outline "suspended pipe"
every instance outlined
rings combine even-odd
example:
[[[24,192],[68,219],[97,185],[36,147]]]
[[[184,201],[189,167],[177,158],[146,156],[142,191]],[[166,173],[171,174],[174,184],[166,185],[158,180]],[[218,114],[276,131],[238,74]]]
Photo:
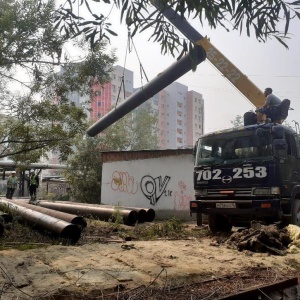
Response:
[[[53,217],[16,204],[5,200],[0,199],[0,206],[3,205],[8,209],[12,211],[16,214],[20,216],[26,221],[31,224],[37,225],[41,228],[45,229],[57,235],[62,238],[66,238],[70,240],[74,243],[77,242],[80,237],[81,232],[81,228],[78,226],[62,220]]]
[[[146,101],[152,97],[160,91],[172,83],[192,69],[196,65],[197,65],[206,59],[206,53],[202,47],[196,45],[194,52],[190,53],[183,57],[153,79],[142,88],[134,93],[127,99],[121,103],[114,109],[104,116],[98,121],[88,128],[87,133],[89,136],[93,137],[108,127]]]
[[[76,205],[76,204],[79,205],[101,207],[110,207],[126,209],[133,210],[137,212],[138,216],[138,221],[139,223],[148,222],[152,222],[155,218],[155,212],[153,209],[133,207],[120,206],[104,204],[84,203],[75,202],[69,201],[55,201],[55,203],[61,203],[66,204],[70,203]]]
[[[66,221],[66,222],[80,226],[81,228],[85,228],[87,226],[87,222],[86,221],[82,216],[78,216],[73,214],[66,213],[46,208],[31,204],[29,204],[23,201],[11,201],[7,200],[10,202],[31,209],[56,218],[62,220]]]
[[[110,220],[115,221],[114,218],[115,213],[117,212],[121,214],[123,219],[123,223],[127,225],[132,225],[136,224],[137,220],[137,212],[132,210],[120,209],[116,210],[116,208],[110,207],[98,207],[90,206],[83,204],[67,204],[52,202],[42,201],[37,204],[40,206],[56,210],[64,212],[78,215],[83,216],[92,216],[104,221],[108,221]]]

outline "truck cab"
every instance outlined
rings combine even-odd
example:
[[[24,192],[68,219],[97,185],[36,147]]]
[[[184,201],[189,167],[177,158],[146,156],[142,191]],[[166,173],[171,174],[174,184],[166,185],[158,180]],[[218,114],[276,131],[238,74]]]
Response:
[[[274,123],[262,123],[211,133],[200,137],[195,147],[194,178],[195,200],[190,202],[190,213],[198,215],[208,215],[209,228],[214,232],[219,231],[230,232],[233,226],[248,226],[252,220],[259,220],[269,223],[280,221],[300,225],[300,157],[299,138],[297,133],[289,127]]]

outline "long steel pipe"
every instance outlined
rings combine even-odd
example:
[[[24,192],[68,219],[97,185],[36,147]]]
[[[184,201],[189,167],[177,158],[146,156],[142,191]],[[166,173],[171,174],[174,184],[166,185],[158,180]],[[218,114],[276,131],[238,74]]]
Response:
[[[151,208],[130,207],[124,206],[120,206],[104,204],[88,203],[83,203],[68,201],[55,201],[55,203],[59,203],[68,204],[70,203],[76,205],[92,206],[97,207],[109,207],[125,209],[133,210],[137,212],[138,216],[138,222],[141,223],[146,222],[150,222],[154,221],[155,217],[155,211]]]
[[[130,209],[138,211],[142,210],[145,211],[146,215],[145,220],[145,222],[153,222],[155,218],[156,214],[155,215],[155,210],[151,208],[145,208],[129,207],[123,207],[126,209]]]
[[[62,238],[70,239],[73,243],[77,242],[80,237],[81,233],[81,229],[79,226],[53,217],[16,204],[5,200],[0,199],[0,206],[4,206],[8,209],[12,211],[16,214],[20,216],[26,221],[31,224],[39,226],[41,228],[48,230]]]
[[[194,65],[197,65],[206,59],[206,53],[203,48],[199,46],[195,46],[195,53],[190,53],[183,57],[153,79],[142,88],[134,93],[124,101],[95,123],[87,130],[87,134],[92,137],[93,137],[105,129],[149,99],[192,69]]]
[[[83,228],[87,227],[87,223],[86,221],[82,216],[78,216],[76,215],[58,211],[51,209],[31,204],[29,204],[23,201],[6,200],[19,205],[42,213],[65,221],[69,223],[77,225],[82,227]]]
[[[67,204],[52,202],[41,201],[37,205],[44,207],[60,211],[78,215],[83,216],[92,216],[104,221],[108,221],[110,220],[115,221],[114,218],[116,212],[120,213],[123,219],[123,223],[127,225],[132,225],[136,224],[137,220],[137,212],[132,210],[120,209],[116,210],[116,208],[112,207],[98,207],[90,206],[83,204]]]

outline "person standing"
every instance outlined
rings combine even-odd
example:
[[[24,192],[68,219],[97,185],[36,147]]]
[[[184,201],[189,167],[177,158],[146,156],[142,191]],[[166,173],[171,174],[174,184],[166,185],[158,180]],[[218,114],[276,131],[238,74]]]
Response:
[[[7,181],[7,189],[6,198],[8,199],[12,199],[14,193],[16,188],[17,188],[17,181],[16,172],[14,171],[12,171],[10,176],[9,177]]]
[[[39,186],[39,176],[35,174],[35,172],[34,170],[30,170],[29,180],[28,182],[28,186],[30,197],[29,203],[34,203],[36,200],[36,195],[37,189]]]

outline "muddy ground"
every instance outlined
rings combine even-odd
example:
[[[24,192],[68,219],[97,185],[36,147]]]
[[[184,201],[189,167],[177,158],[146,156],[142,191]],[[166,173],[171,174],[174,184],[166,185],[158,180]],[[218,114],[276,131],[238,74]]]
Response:
[[[279,253],[270,251],[261,245],[255,249],[240,248],[236,242],[239,231],[235,230],[235,238],[230,234],[222,234],[212,235],[206,226],[198,228],[195,223],[182,223],[177,222],[140,224],[132,227],[122,225],[118,226],[97,221],[89,221],[80,239],[74,246],[65,241],[56,239],[45,233],[16,222],[6,226],[4,235],[0,240],[0,300],[13,299],[220,299],[226,295],[252,287],[294,277],[300,277],[300,251],[288,252],[286,236],[280,243],[279,230],[276,234],[279,241],[274,242],[274,236],[270,241],[282,249]],[[254,232],[244,231],[239,240],[245,242],[245,237],[253,242]],[[252,229],[260,234],[265,229],[257,226]]]

